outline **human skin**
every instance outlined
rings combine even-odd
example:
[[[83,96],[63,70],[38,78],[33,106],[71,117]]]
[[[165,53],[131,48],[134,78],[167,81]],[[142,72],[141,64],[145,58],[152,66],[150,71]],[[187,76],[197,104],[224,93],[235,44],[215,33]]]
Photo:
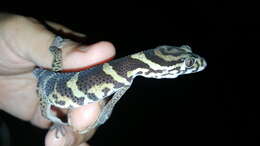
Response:
[[[0,109],[20,119],[27,121],[40,128],[49,128],[52,123],[41,116],[39,105],[39,98],[36,94],[36,80],[31,72],[37,65],[46,68],[51,68],[52,56],[48,50],[55,36],[52,32],[49,31],[35,19],[18,15],[2,13],[0,13],[0,93]],[[63,145],[78,146],[87,146],[88,144],[84,142],[91,138],[95,130],[85,134],[80,134],[77,132],[83,130],[97,120],[101,107],[101,103],[93,103],[67,112],[69,121],[72,126],[70,127],[65,127],[67,132],[65,136],[58,139],[55,138],[55,131],[49,130],[45,138],[45,146],[59,146]],[[115,47],[109,42],[104,41],[89,45],[80,45],[79,43],[72,41],[67,41],[63,48],[63,68],[68,70],[87,67],[115,56]],[[48,22],[49,25],[58,30],[80,36],[84,36],[83,34],[77,33],[59,24]]]

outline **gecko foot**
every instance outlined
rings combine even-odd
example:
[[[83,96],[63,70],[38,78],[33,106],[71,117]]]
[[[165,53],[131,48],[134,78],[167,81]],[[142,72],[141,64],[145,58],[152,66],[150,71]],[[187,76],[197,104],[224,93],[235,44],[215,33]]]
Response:
[[[64,125],[60,124],[53,124],[55,125],[51,126],[50,130],[55,130],[55,136],[58,140],[60,138],[59,135],[61,135],[61,137],[65,136],[66,130]]]

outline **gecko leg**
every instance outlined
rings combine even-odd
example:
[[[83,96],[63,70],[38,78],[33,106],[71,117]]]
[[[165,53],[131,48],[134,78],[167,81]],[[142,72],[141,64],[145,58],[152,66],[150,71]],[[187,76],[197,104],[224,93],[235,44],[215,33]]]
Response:
[[[52,71],[57,72],[62,70],[63,63],[62,62],[62,52],[61,48],[63,47],[65,41],[62,37],[58,36],[56,36],[51,45],[49,48],[49,50],[53,56],[52,69]]]
[[[93,129],[98,127],[99,126],[103,124],[108,120],[111,115],[112,112],[115,105],[121,98],[124,94],[130,87],[131,86],[127,86],[125,87],[124,87],[115,93],[113,96],[103,108],[100,114],[99,115],[98,119],[95,122],[95,123],[90,126],[86,129],[82,131],[79,132],[82,134],[86,133]]]
[[[65,127],[63,127],[69,124],[67,123],[62,122],[59,118],[54,115],[53,114],[51,108],[51,104],[47,101],[48,100],[44,98],[40,98],[40,104],[41,114],[47,119],[53,122],[55,124],[49,129],[54,130],[55,130],[55,137],[58,138],[59,138],[59,134],[60,132],[61,136],[64,136],[66,131],[65,132]]]
[[[57,72],[62,70],[63,63],[62,62],[62,52],[61,48],[63,47],[65,41],[62,37],[58,36],[56,36],[51,45],[49,48],[49,50],[53,56],[52,69],[52,71]],[[65,136],[66,131],[64,125],[68,125],[68,124],[63,122],[58,118],[55,116],[51,114],[51,104],[47,104],[45,111],[47,112],[47,119],[48,119],[54,122],[54,125],[49,129],[54,130],[55,130],[55,135],[57,139],[60,132],[61,136]]]

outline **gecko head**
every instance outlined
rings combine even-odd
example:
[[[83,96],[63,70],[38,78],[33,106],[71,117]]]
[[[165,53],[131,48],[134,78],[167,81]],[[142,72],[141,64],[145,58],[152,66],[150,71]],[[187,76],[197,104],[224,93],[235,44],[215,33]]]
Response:
[[[157,61],[162,67],[162,71],[160,79],[161,78],[175,78],[180,75],[193,73],[201,71],[207,66],[205,59],[194,53],[192,51],[191,47],[190,47],[186,45],[183,45],[179,47],[171,46],[160,46],[155,49],[153,53],[154,53],[156,59],[153,60],[159,60]]]
[[[186,74],[198,72],[204,70],[207,65],[207,64],[204,58],[203,58],[198,55],[193,53],[188,53],[190,54],[186,54],[182,60],[180,61],[182,61],[181,65],[180,70],[183,71],[183,74]]]

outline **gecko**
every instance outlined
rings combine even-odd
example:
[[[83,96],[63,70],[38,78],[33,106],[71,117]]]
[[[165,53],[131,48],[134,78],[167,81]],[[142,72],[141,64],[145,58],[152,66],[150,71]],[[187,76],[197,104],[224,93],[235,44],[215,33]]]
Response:
[[[36,91],[40,99],[41,115],[55,124],[51,129],[56,129],[56,136],[58,139],[58,134],[64,135],[64,126],[70,125],[66,122],[63,122],[60,118],[54,115],[51,106],[52,106],[64,109],[71,109],[107,99],[112,96],[105,104],[95,122],[85,130],[84,130],[79,133],[85,133],[105,123],[110,116],[115,105],[130,87],[136,76],[141,76],[146,78],[165,79],[170,79],[178,77],[180,75],[195,73],[203,70],[207,65],[207,64],[204,58],[192,52],[192,48],[187,45],[177,46],[171,46],[165,45],[159,46],[153,49],[146,50],[101,64],[95,66],[88,69],[76,72],[62,72],[62,47],[65,41],[62,37],[56,36],[49,48],[50,53],[53,55],[52,70],[45,69],[40,67],[34,68],[33,73],[37,80],[37,87]]]

